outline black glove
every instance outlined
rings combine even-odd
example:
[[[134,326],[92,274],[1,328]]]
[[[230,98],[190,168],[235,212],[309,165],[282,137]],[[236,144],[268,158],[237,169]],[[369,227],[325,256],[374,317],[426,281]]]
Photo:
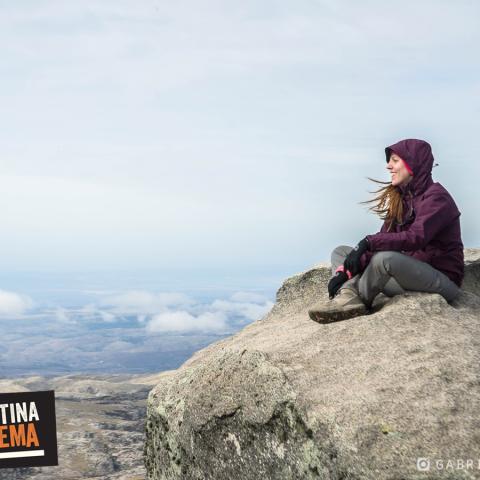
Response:
[[[355,276],[359,271],[361,266],[360,261],[361,256],[369,249],[369,243],[366,237],[361,240],[347,256],[344,262],[345,273],[348,269],[352,276]]]
[[[348,277],[346,273],[341,271],[338,271],[333,278],[329,281],[328,286],[328,291],[330,299],[332,299],[340,288],[348,279]]]

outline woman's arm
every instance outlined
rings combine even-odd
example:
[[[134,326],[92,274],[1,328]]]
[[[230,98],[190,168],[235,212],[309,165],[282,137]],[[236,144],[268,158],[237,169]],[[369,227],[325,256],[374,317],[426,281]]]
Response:
[[[389,250],[398,251],[413,251],[421,249],[426,245],[443,229],[459,216],[460,214],[452,198],[446,190],[441,187],[441,191],[433,189],[425,195],[424,199],[417,207],[416,216],[414,221],[407,230],[399,232],[382,232],[372,235],[367,235],[370,247],[370,251],[385,251]]]

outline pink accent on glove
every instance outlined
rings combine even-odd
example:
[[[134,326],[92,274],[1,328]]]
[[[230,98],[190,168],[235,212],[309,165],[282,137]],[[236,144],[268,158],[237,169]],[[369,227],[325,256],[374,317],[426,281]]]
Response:
[[[338,271],[344,272],[345,270],[344,271],[344,267],[345,266],[341,265],[336,269],[335,273],[340,272]],[[352,275],[350,271],[348,270],[347,269],[346,273],[348,277],[348,279],[351,279],[352,277]]]

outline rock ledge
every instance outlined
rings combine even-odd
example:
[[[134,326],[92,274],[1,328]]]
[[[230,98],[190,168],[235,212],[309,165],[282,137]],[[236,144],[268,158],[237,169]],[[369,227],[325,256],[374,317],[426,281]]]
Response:
[[[322,326],[308,319],[307,309],[324,294],[329,274],[328,266],[321,265],[286,280],[277,293],[277,302],[269,314],[236,334],[198,352],[176,371],[164,372],[148,397],[146,438],[144,453],[148,479],[351,479],[472,479],[480,476],[479,469],[439,469],[436,460],[474,459],[476,466],[480,457],[480,296],[480,249],[466,249],[465,254],[466,274],[461,297],[451,305],[437,294],[412,293],[394,297],[378,312],[342,322]],[[417,469],[417,458],[425,458],[431,463],[428,472]]]

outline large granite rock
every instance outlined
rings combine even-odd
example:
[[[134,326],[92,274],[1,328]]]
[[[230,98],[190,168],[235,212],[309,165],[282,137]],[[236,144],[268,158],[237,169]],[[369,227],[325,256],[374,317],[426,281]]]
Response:
[[[325,294],[329,268],[321,265],[286,280],[277,295],[277,301],[270,313],[233,336],[199,351],[178,370],[163,373],[148,397],[145,460],[148,479],[392,479],[468,479],[480,477],[480,250],[466,250],[466,276],[461,297],[451,305],[437,294],[412,293],[391,298],[379,312],[324,326],[310,321],[307,309]]]

